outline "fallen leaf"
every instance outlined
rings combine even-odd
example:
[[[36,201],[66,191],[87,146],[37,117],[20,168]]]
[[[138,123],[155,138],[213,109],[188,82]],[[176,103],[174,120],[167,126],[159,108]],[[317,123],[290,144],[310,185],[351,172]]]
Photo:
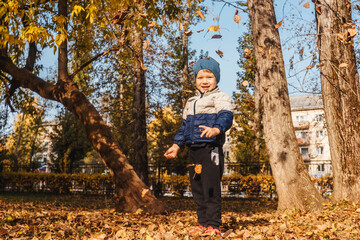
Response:
[[[346,63],[341,63],[339,66],[340,68],[347,67],[349,65]]]
[[[223,55],[223,52],[219,50],[217,50],[216,52],[222,59]]]
[[[303,7],[307,8],[311,7],[310,6],[309,2],[306,2],[303,6]]]
[[[198,9],[195,13],[199,15],[202,20],[205,20],[205,17],[203,13],[199,10]]]
[[[282,20],[275,25],[275,26],[277,29],[280,28],[283,22],[283,20]]]
[[[307,69],[312,69],[313,67],[313,65],[310,65],[305,68]]]
[[[209,31],[219,31],[220,29],[219,25],[213,25],[209,27],[208,30]]]
[[[222,35],[216,34],[217,35],[213,35],[212,38],[213,39],[217,39],[222,38]]]

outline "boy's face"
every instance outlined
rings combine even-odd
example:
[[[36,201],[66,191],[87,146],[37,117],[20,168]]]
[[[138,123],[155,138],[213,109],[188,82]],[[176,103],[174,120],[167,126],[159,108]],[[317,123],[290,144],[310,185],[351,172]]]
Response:
[[[216,78],[215,76],[210,70],[202,69],[197,73],[196,80],[196,84],[195,82],[196,87],[201,93],[205,93],[206,91],[210,91],[216,88],[217,84]]]

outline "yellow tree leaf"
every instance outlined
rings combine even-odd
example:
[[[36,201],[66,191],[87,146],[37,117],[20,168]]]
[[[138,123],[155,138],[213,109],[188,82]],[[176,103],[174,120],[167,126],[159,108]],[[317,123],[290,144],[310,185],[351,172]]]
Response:
[[[209,31],[219,31],[220,30],[220,26],[218,25],[213,25],[209,27],[208,30]]]
[[[313,65],[310,65],[305,68],[307,69],[312,69],[313,67]]]
[[[245,48],[244,51],[245,55],[244,53],[244,57],[248,59],[249,57],[250,59],[251,54],[251,50],[247,48]]]
[[[357,30],[352,28],[350,28],[346,31],[349,33],[350,38],[354,37],[357,33]]]
[[[195,12],[195,13],[199,15],[202,20],[205,20],[205,17],[203,13],[199,10]]]
[[[155,22],[154,21],[150,21],[148,25],[148,28],[151,28],[155,27]]]
[[[242,85],[246,87],[249,83],[247,80],[244,80],[242,83]]]

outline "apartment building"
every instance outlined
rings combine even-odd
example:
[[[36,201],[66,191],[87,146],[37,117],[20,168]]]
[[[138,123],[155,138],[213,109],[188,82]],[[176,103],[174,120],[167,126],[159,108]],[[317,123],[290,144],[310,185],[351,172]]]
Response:
[[[323,103],[321,94],[315,94],[311,95],[290,96],[290,100],[292,118],[299,147],[305,163],[309,172],[310,176],[317,176],[332,175],[331,158],[325,119],[324,114]]]

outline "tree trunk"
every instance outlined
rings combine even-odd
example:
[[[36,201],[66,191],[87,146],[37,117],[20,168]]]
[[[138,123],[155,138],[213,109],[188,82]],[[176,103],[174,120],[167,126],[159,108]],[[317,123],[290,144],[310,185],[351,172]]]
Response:
[[[265,141],[269,152],[269,158],[275,182],[279,200],[278,205],[278,209],[287,209],[295,207],[301,209],[316,209],[321,208],[324,201],[311,180],[299,151],[291,116],[288,92],[282,53],[279,34],[275,27],[276,21],[272,0],[248,0],[248,4],[254,40],[254,44],[256,63],[258,73],[261,102],[260,103],[263,109],[263,121]]]
[[[146,83],[145,72],[142,66],[143,62],[143,29],[138,29],[133,31],[133,39],[132,44],[134,51],[135,56],[134,61],[134,66],[133,87],[134,97],[132,113],[134,122],[134,137],[132,147],[134,152],[133,155],[133,161],[132,163],[136,172],[144,183],[148,184],[148,168],[147,145],[146,120],[145,93],[146,87]]]
[[[317,44],[319,52],[322,93],[328,133],[332,163],[334,178],[334,190],[333,195],[335,200],[347,199],[353,201],[359,201],[360,197],[360,123],[359,118],[360,114],[359,107],[360,103],[359,84],[359,79],[357,70],[352,31],[355,25],[351,19],[351,2],[348,0],[322,0],[320,1],[315,1],[318,36]]]
[[[103,120],[93,105],[88,100],[84,94],[80,92],[76,84],[67,78],[66,81],[61,81],[60,84],[53,85],[36,76],[27,70],[16,67],[12,62],[10,58],[4,56],[0,56],[0,69],[9,74],[14,78],[18,80],[19,85],[24,88],[27,88],[37,93],[41,96],[48,99],[55,100],[63,104],[65,107],[76,115],[85,127],[87,136],[93,147],[100,155],[105,164],[109,169],[115,184],[115,191],[116,207],[117,211],[133,212],[140,208],[151,213],[156,213],[164,210],[164,205],[152,195],[149,189],[136,174],[133,168],[128,162],[125,156],[120,149],[117,142],[110,129]]]

